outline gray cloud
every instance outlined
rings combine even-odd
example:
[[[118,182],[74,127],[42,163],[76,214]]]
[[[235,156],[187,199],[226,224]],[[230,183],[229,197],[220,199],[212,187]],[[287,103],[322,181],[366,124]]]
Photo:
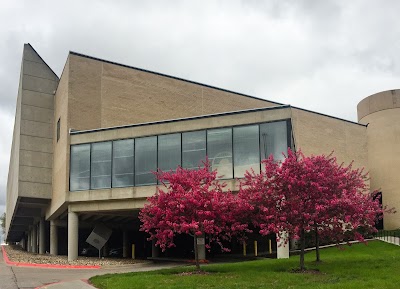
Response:
[[[57,74],[61,74],[69,50],[75,51],[220,87],[356,121],[356,105],[363,98],[376,92],[398,87],[400,72],[400,28],[398,21],[399,1],[297,1],[293,0],[257,1],[168,1],[80,1],[76,0],[54,3],[47,0],[32,1],[6,0],[0,11],[0,38],[0,99],[0,195],[4,195],[8,166],[11,138],[23,43],[30,42]],[[0,207],[5,199],[0,198]]]

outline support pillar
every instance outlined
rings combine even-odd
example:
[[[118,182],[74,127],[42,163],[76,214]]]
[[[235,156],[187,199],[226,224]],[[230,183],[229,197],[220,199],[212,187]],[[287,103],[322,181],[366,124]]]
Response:
[[[39,225],[39,254],[45,254],[45,220],[43,216],[40,220]]]
[[[102,253],[103,257],[107,257],[108,255],[109,250],[108,245],[108,240],[104,245],[102,249],[103,253],[103,255]]]
[[[126,258],[128,257],[129,252],[129,248],[128,235],[127,231],[124,230],[123,233],[123,257]]]
[[[50,254],[53,255],[58,255],[58,228],[56,224],[55,220],[51,220],[50,223]]]
[[[205,260],[206,258],[205,240],[205,236],[203,235],[197,238],[197,244],[198,256],[199,260]]]
[[[77,259],[78,255],[78,226],[79,222],[77,213],[70,211],[68,213],[68,261],[73,261]]]
[[[31,230],[29,229],[27,233],[27,243],[26,248],[27,252],[31,252]]]
[[[156,247],[155,242],[156,244],[156,240],[152,240],[152,257],[155,258],[159,257],[159,247]]]
[[[289,246],[288,234],[285,232],[283,232],[279,241],[277,244],[277,259],[285,259],[289,258]],[[288,241],[286,243],[285,245],[285,241]]]
[[[34,225],[32,229],[32,253],[37,253],[37,225]]]

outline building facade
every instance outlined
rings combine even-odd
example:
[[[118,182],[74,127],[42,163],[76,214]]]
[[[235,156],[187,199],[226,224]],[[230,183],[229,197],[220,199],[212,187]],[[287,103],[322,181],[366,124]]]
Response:
[[[354,167],[364,167],[371,171],[371,189],[382,189],[384,203],[396,205],[398,186],[394,168],[400,164],[397,154],[399,139],[399,93],[394,91],[373,95],[364,100],[358,105],[359,124],[295,107],[165,75],[70,52],[60,79],[29,44],[25,44],[23,54],[7,189],[7,204],[6,241],[21,242],[27,250],[40,253],[67,254],[70,260],[76,259],[87,236],[96,224],[103,223],[114,231],[111,240],[124,248],[124,256],[129,256],[130,243],[135,243],[139,256],[158,255],[139,228],[138,213],[148,197],[156,193],[157,183],[153,173],[157,168],[168,170],[181,166],[185,168],[195,168],[206,156],[230,189],[237,190],[238,181],[249,168],[260,171],[260,161],[271,154],[280,159],[287,148],[300,149],[307,155],[334,152],[339,161],[348,164],[354,160]],[[385,218],[385,229],[397,228],[399,223],[395,215]]]

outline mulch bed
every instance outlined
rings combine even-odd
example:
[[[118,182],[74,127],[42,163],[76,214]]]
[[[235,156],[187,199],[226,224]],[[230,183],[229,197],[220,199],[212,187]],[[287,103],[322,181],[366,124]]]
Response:
[[[22,263],[45,264],[68,265],[100,266],[102,267],[104,266],[127,265],[146,262],[142,260],[111,258],[104,258],[100,259],[95,257],[87,257],[79,256],[77,260],[73,261],[68,261],[67,256],[60,255],[56,256],[47,254],[43,255],[38,254],[34,253],[30,253],[25,251],[20,247],[15,245],[4,246],[10,261]]]
[[[325,274],[319,271],[321,270],[318,269],[293,269],[289,272],[293,273],[308,274]]]
[[[198,270],[194,271],[185,272],[179,273],[175,275],[182,276],[198,275],[208,275],[212,273],[208,272],[200,270],[201,271]]]

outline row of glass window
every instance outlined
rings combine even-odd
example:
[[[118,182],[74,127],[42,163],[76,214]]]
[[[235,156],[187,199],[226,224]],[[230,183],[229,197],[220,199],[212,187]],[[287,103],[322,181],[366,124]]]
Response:
[[[251,125],[213,129],[128,139],[76,145],[71,146],[70,179],[70,191],[119,187],[150,185],[158,183],[154,174],[157,169],[164,171],[174,170],[179,166],[189,169],[197,169],[208,156],[212,170],[217,169],[219,175],[224,179],[239,178],[243,177],[246,170],[252,169],[256,172],[260,172],[260,159],[265,159],[272,153],[275,159],[279,160],[283,158],[282,152],[286,152],[290,145],[288,135],[288,121],[281,121]]]

